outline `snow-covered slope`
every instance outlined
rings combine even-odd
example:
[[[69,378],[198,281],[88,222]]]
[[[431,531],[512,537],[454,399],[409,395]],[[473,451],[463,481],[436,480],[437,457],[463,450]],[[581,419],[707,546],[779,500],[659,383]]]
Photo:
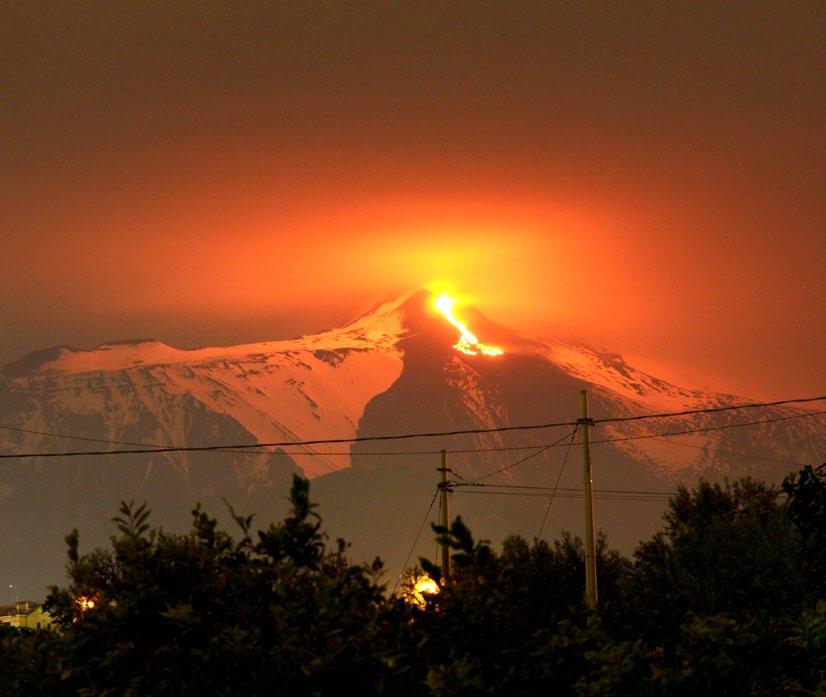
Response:
[[[2,424],[23,429],[139,444],[184,446],[218,442],[264,442],[353,437],[367,401],[391,386],[402,370],[402,354],[395,344],[404,333],[398,308],[405,298],[384,305],[341,329],[287,341],[266,342],[229,347],[181,350],[153,340],[108,343],[87,351],[61,347],[4,367],[0,401]],[[67,449],[67,441],[19,432],[5,433],[2,444],[11,451]],[[320,455],[301,462],[306,474],[312,478],[341,467],[342,463]],[[191,415],[196,411],[203,414],[203,428],[196,429]],[[167,459],[185,467],[185,460],[168,454]]]
[[[822,417],[792,418],[808,412],[786,406],[755,411],[747,410],[605,425],[602,429],[604,439],[618,439],[610,445],[654,472],[680,478],[701,474],[712,477],[752,475],[773,477],[802,463],[812,463],[826,456],[826,420]],[[628,365],[619,354],[582,347],[574,347],[548,342],[537,342],[537,350],[557,365],[590,385],[591,392],[609,415],[617,417],[722,407],[750,402],[746,397],[679,387]],[[665,437],[648,437],[653,434],[677,432],[697,429],[696,433]],[[766,423],[746,426],[739,425],[757,421]]]
[[[183,351],[153,340],[108,343],[86,351],[60,347],[37,352],[0,368],[0,453],[111,450],[121,443],[167,446],[248,444],[566,422],[579,417],[580,390],[588,389],[593,418],[647,414],[745,402],[744,398],[676,387],[625,363],[618,354],[522,337],[465,307],[461,315],[481,341],[505,349],[502,356],[469,356],[454,350],[458,330],[434,311],[430,295],[422,291],[382,304],[342,328],[292,340]],[[441,447],[450,450],[449,463],[455,477],[483,476],[520,462],[485,481],[580,488],[581,476],[567,447],[543,448],[553,442],[571,443],[568,427],[445,437],[282,448],[271,452],[230,451],[16,459],[0,459],[0,568],[14,584],[38,584],[30,595],[41,594],[44,585],[60,578],[62,538],[77,525],[88,545],[104,543],[119,499],[148,500],[155,521],[181,530],[196,500],[220,516],[223,497],[241,512],[259,512],[263,524],[281,516],[290,474],[298,469],[314,479],[313,491],[329,529],[354,541],[366,559],[378,554],[400,566],[433,490]],[[600,425],[593,430],[593,476],[597,489],[672,490],[675,481],[749,474],[776,482],[799,464],[823,462],[826,449],[824,417],[787,419],[803,412],[777,408]],[[534,536],[547,511],[545,499],[461,495],[457,486],[454,506],[482,537],[498,540],[512,531]],[[656,529],[664,503],[597,502],[598,525],[625,551]],[[577,501],[557,500],[546,530],[576,529],[582,519]],[[767,419],[784,419],[756,425],[716,430],[720,426]],[[677,437],[649,437],[658,433],[712,428]]]
[[[62,347],[35,353],[0,370],[0,424],[23,430],[3,432],[0,448],[8,452],[57,451],[81,447],[76,443],[30,432],[35,431],[126,443],[171,446],[313,440],[416,431],[485,428],[576,419],[579,391],[589,389],[594,416],[625,416],[742,403],[745,399],[679,387],[627,365],[619,355],[585,347],[524,338],[490,322],[475,310],[466,311],[483,340],[505,347],[503,357],[469,356],[452,349],[457,330],[433,310],[430,295],[422,290],[381,305],[342,328],[296,339],[184,351],[153,340],[108,343],[87,351]],[[758,427],[700,432],[679,437],[616,440],[654,433],[734,424],[745,419],[742,412],[606,426],[598,428],[594,440],[615,440],[607,446],[609,454],[659,476],[764,473],[769,462],[787,470],[783,463],[814,461],[824,453],[824,421],[816,419],[778,421]],[[352,458],[322,446],[290,449],[292,462],[311,478],[351,466],[374,466],[369,445],[357,446]],[[273,467],[288,460],[259,455],[225,453],[215,466],[231,470],[244,487],[267,485]],[[545,444],[558,434],[533,431],[506,435],[478,435],[441,442],[444,447],[486,448]],[[143,456],[148,469],[169,466],[190,482],[199,456],[171,454]],[[495,460],[493,455],[465,456],[456,463],[477,471]],[[787,408],[761,412],[759,418],[780,418],[798,413]],[[14,490],[13,477],[0,477],[7,494]]]

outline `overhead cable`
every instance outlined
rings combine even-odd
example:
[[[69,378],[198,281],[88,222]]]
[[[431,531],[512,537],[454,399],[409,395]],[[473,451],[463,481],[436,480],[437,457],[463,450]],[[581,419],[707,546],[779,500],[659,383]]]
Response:
[[[97,456],[178,452],[208,452],[232,450],[236,451],[274,447],[296,447],[318,445],[437,437],[531,430],[578,425],[578,421],[570,421],[528,426],[512,426],[482,429],[469,429],[450,431],[414,433],[391,435],[296,441],[288,441],[248,444],[230,444],[195,446],[174,446],[94,451],[40,452],[9,454],[0,454],[0,458],[18,457],[22,458],[49,457]],[[718,430],[765,423],[817,416],[826,413],[826,410],[804,413],[764,420],[662,433],[597,440],[591,440],[591,444],[614,442]],[[761,404],[754,404],[699,410],[598,420],[593,423],[610,423],[703,413],[713,413],[748,408],[766,407],[793,402],[826,400],[826,397],[819,397]],[[541,448],[557,447],[555,443],[547,446],[529,446]],[[12,427],[0,427],[6,430],[17,430]]]
[[[548,516],[565,469],[566,464],[571,451],[571,446],[578,430],[576,428],[571,435],[571,440],[565,452],[565,455],[556,478],[552,492],[545,509],[539,530],[537,534],[537,539],[541,538]]]
[[[400,574],[394,586],[394,592],[398,587],[402,575],[417,544],[434,504],[440,492],[438,488],[437,488],[432,498],[425,514],[418,529],[413,542],[402,565]]]

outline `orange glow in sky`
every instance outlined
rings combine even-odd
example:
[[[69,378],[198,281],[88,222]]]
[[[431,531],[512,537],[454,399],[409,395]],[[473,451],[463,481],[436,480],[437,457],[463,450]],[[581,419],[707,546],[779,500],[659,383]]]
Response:
[[[453,347],[459,351],[468,355],[480,355],[495,356],[502,355],[504,352],[500,347],[492,346],[482,343],[478,339],[467,327],[467,326],[456,317],[453,311],[456,301],[445,293],[441,293],[435,300],[433,305],[444,315],[446,319],[460,331],[460,338]]]
[[[182,348],[237,344],[299,336],[340,326],[369,307],[444,278],[462,288],[492,321],[534,338],[587,343],[619,352],[640,368],[682,384],[769,399],[808,392],[823,381],[824,229],[823,95],[822,3],[665,10],[652,19],[644,4],[624,3],[591,13],[576,3],[440,3],[375,3],[376,8],[294,10],[293,3],[213,3],[207,14],[192,2],[151,12],[138,3],[86,3],[83,19],[16,2],[3,53],[16,75],[4,85],[2,182],[0,241],[0,366],[48,346],[89,347],[112,340],[149,336]]]

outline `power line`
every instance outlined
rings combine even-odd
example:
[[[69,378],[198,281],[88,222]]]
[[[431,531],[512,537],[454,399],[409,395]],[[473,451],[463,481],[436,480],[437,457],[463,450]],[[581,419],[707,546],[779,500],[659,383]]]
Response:
[[[457,477],[463,482],[470,483],[470,480],[467,479],[462,475],[458,472],[452,469],[448,469],[448,471]],[[450,452],[452,451],[445,451],[446,453]],[[441,501],[440,504],[441,506]]]
[[[466,487],[474,488],[481,487],[489,489],[501,489],[551,492],[552,495],[554,491],[563,492],[567,492],[582,493],[583,489],[574,487],[550,487],[535,485],[490,484],[472,483],[463,484],[456,481],[450,485],[458,490],[459,488]],[[602,489],[594,492],[606,494],[624,494],[645,495],[672,496],[677,492],[671,491],[641,490],[624,490],[626,489],[615,490]]]
[[[402,575],[417,544],[434,504],[440,492],[438,488],[437,488],[422,520],[412,544],[402,565],[400,574],[394,586],[394,593],[398,586]]]
[[[569,435],[573,437],[577,430],[576,425],[571,434],[564,434],[561,438],[546,446],[540,446],[538,450],[512,463],[480,477],[472,482],[475,483],[482,481],[504,471],[509,470],[541,454],[550,448],[556,446]]]
[[[438,564],[439,558],[440,545],[437,535],[434,539],[434,551],[433,556],[434,564]],[[442,519],[442,514],[443,498],[439,495],[435,520],[441,523]],[[441,493],[437,484],[437,494]],[[451,492],[449,488],[447,492]]]
[[[297,447],[314,445],[352,443],[358,442],[487,433],[568,426],[577,426],[578,422],[558,422],[560,423],[531,426],[519,426],[426,433],[414,433],[398,435],[361,437],[248,444],[232,444],[197,446],[168,446],[155,448],[90,451],[48,452],[35,452],[11,454],[0,454],[0,459],[11,458],[97,456],[178,452],[236,452],[272,447]],[[641,439],[663,437],[727,429],[818,416],[826,413],[826,409],[787,416],[754,421],[659,433],[593,440],[592,444],[609,443]],[[541,450],[559,446],[559,440],[547,445],[498,448],[471,448],[448,451],[455,453],[487,452],[534,448],[540,449],[530,457],[540,454]],[[652,418],[665,418],[668,414],[659,414],[600,420],[600,424]],[[709,411],[715,412],[762,406],[773,406],[780,403],[774,402],[761,405],[749,405],[726,408],[716,408]],[[435,454],[441,450],[412,452],[398,451],[391,453],[372,453],[387,455]],[[684,415],[688,413],[703,413],[708,410],[699,410],[694,412],[676,412],[670,415]],[[813,401],[826,398],[820,397],[803,400],[787,400],[787,402]],[[288,455],[299,455],[304,453],[282,452]],[[313,456],[326,455],[322,452],[313,452]],[[272,451],[261,451],[256,454],[272,453]],[[507,469],[520,463],[515,463],[502,469]],[[347,453],[354,456],[360,453]]]
[[[30,429],[0,425],[0,430],[36,435],[61,439],[66,439],[117,445],[122,445],[138,447],[147,449],[151,451],[165,448],[169,446],[151,443],[107,439],[74,435]],[[242,451],[233,450],[231,446],[227,446],[226,449],[216,449],[215,452],[222,452],[244,454],[248,453],[253,455],[266,454],[270,454],[276,451],[264,451],[260,452]],[[312,452],[297,452],[296,454],[316,455]]]
[[[441,450],[389,451],[365,451],[354,453],[350,450],[344,451],[282,451],[281,454],[292,456],[314,457],[323,456],[327,457],[375,456],[407,456],[440,454]],[[157,444],[106,439],[80,436],[0,425],[0,430],[11,431],[56,438],[120,445],[125,445],[155,449],[165,447]],[[525,445],[519,446],[455,449],[448,449],[449,453],[456,454],[515,451],[552,447],[548,446]],[[806,463],[769,458],[715,447],[714,452],[729,454],[744,458],[802,467]],[[249,449],[237,451],[228,445],[225,449],[212,451],[232,454],[258,456],[278,453],[278,451]],[[702,450],[706,447],[672,441],[662,441],[675,445]]]
[[[565,426],[577,426],[577,421],[561,422],[531,425],[519,425],[477,429],[461,429],[450,431],[408,433],[391,435],[359,436],[347,438],[306,440],[302,441],[285,441],[265,443],[198,446],[167,446],[159,447],[149,446],[152,452],[230,450],[269,447],[283,447],[364,442],[453,436],[555,428]],[[803,403],[826,400],[826,396],[799,398],[760,403],[754,403],[652,414],[644,414],[625,417],[613,417],[593,420],[593,424],[602,423],[614,423],[681,416],[705,413],[716,413],[735,410],[761,408],[796,403]],[[122,454],[137,454],[148,450],[125,450],[121,451],[89,451],[81,454],[91,455]],[[83,437],[67,436],[73,438],[118,444],[123,444],[118,442]],[[15,427],[0,426],[4,430],[36,433]],[[41,435],[49,435],[55,437],[68,437],[63,434],[35,432]],[[125,443],[142,447],[138,444]],[[68,455],[71,453],[63,453],[59,455]]]
[[[807,418],[816,416],[826,414],[826,410],[811,412],[782,417],[778,417],[754,421],[690,429],[678,431],[611,438],[610,439],[592,440],[591,444],[598,444],[619,442],[633,440],[656,438],[720,430],[772,423],[800,418]]]
[[[554,484],[553,490],[551,496],[545,509],[539,531],[537,535],[537,539],[541,538],[557,489],[560,482],[569,456],[571,451],[571,446],[579,428],[575,428],[571,435],[571,442],[568,444],[563,461]]]
[[[123,445],[144,448],[149,452],[158,451],[165,452],[167,448],[172,446],[141,442],[126,441],[89,437],[0,425],[0,430],[10,431],[61,439],[66,439],[117,445]],[[260,444],[247,444],[240,446],[219,446],[210,451],[252,456],[278,454],[278,450],[264,450],[258,451],[253,448],[258,447],[262,448],[267,446]],[[320,455],[331,456],[349,456],[353,454],[349,451],[322,453],[312,451],[296,451],[287,453],[282,451],[285,455],[298,456],[316,456]],[[366,454],[391,455],[396,453],[363,453]],[[235,450],[239,447],[250,448],[243,450]],[[407,454],[399,450],[398,454]]]
[[[762,424],[801,418],[807,418],[826,414],[826,410],[786,416],[718,426],[667,432],[591,440],[591,444],[604,444],[622,441],[653,438],[657,439],[682,435]],[[547,449],[572,445],[581,445],[581,442],[561,444],[556,440],[553,444],[537,445],[500,446],[486,447],[446,449],[448,454],[466,454],[515,451],[524,450]],[[441,450],[418,450],[414,451],[373,451],[354,453],[350,451],[329,452],[319,451],[305,451],[299,452],[281,451],[288,455],[324,456],[337,455],[367,455],[384,456],[407,455],[433,455],[441,453]],[[801,467],[807,464],[793,461],[769,458],[715,447],[713,451],[742,457]],[[672,441],[662,441],[669,444],[704,450],[704,446],[698,446]],[[225,452],[235,452],[230,449]]]
[[[320,439],[300,441],[285,441],[249,444],[231,444],[196,446],[168,446],[156,447],[150,446],[139,449],[127,449],[103,451],[72,451],[60,453],[20,453],[17,457],[36,457],[91,456],[177,452],[204,452],[245,450],[278,447],[294,447],[315,445],[338,444],[391,440],[399,440],[493,433],[508,431],[526,430],[576,425],[576,422],[561,422],[554,424],[547,424],[531,426],[515,426],[481,429],[466,429],[451,431],[412,433],[392,435],[370,436],[330,439]],[[0,426],[8,430],[19,430],[13,428]],[[397,454],[412,454],[404,451]],[[0,458],[8,456],[0,453]],[[95,439],[104,442],[116,442]],[[475,451],[471,448],[468,452]]]
[[[808,463],[803,463],[789,460],[785,460],[739,452],[721,448],[713,448],[712,454],[721,453],[735,456],[740,458],[757,460],[779,464],[789,465],[797,467],[803,467]],[[654,440],[660,440],[664,443],[704,451],[706,451],[706,447],[672,440],[667,440],[659,438],[654,438]]]
[[[687,410],[676,412],[668,412],[656,414],[648,414],[623,417],[615,417],[599,419],[593,419],[593,424],[602,423],[610,423],[634,421],[657,418],[665,418],[706,413],[715,413],[736,410],[763,408],[798,403],[805,403],[826,400],[826,396],[799,398],[769,402],[757,403],[748,403],[732,406],[710,407],[699,409]]]
[[[635,495],[631,494],[627,495],[615,495],[602,492],[594,492],[595,498],[603,500],[636,501],[646,501],[667,502],[671,495],[659,495],[659,496],[644,494]],[[539,498],[548,498],[551,494],[544,493],[522,492],[496,491],[476,491],[469,490],[456,493],[479,495],[494,495]],[[579,493],[573,492],[558,492],[556,498],[573,499],[581,499],[584,494],[580,491]]]
[[[50,437],[61,439],[65,439],[119,445],[123,445],[148,448],[160,448],[165,446],[154,444],[106,439],[66,434],[58,433],[15,427],[0,425],[0,430]]]

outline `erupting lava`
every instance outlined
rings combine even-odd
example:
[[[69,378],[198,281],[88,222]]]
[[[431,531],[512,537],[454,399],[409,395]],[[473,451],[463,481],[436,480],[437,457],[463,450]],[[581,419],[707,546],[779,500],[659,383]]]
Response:
[[[505,352],[501,348],[481,343],[473,333],[468,329],[466,325],[455,316],[453,311],[456,301],[443,292],[434,302],[435,307],[445,316],[447,320],[457,328],[460,332],[460,337],[457,343],[453,347],[459,351],[469,355],[479,355],[496,356],[501,355]]]

